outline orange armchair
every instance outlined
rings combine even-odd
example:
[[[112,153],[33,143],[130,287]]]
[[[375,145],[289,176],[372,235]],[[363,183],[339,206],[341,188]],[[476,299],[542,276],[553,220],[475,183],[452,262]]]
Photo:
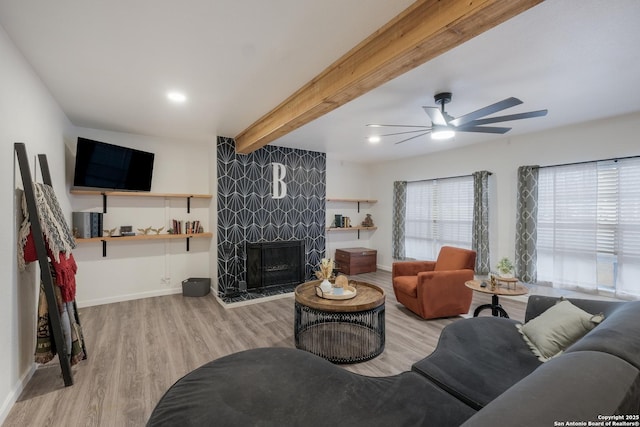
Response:
[[[474,279],[474,273],[476,254],[473,250],[445,246],[440,249],[437,261],[406,261],[393,263],[392,270],[393,289],[397,300],[411,311],[425,319],[429,319],[454,316],[468,313],[471,305],[473,291],[465,286],[465,282]]]

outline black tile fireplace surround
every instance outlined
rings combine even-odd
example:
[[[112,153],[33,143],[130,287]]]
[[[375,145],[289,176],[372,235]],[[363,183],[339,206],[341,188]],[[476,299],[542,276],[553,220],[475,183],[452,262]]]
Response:
[[[275,286],[297,285],[304,282],[305,272],[305,246],[302,240],[289,241],[246,243],[246,265],[247,279],[246,283],[248,291]]]
[[[237,277],[246,277],[246,281],[240,280],[231,287],[227,287],[225,292],[218,296],[226,303],[234,303],[293,292],[296,286],[306,281],[306,248],[304,240],[293,240],[289,241],[261,242],[252,243],[248,242],[237,246],[238,258],[243,259],[244,274]]]
[[[290,293],[294,288],[290,285],[274,285],[252,288],[247,287],[247,244],[254,242],[269,242],[304,241],[304,267],[305,280],[311,280],[315,269],[325,255],[326,200],[326,154],[322,153],[269,145],[245,155],[236,153],[234,138],[218,137],[217,153],[217,295],[225,303],[232,303],[269,296],[279,293]],[[277,163],[287,171],[283,181],[287,189],[278,197],[274,197],[274,168]],[[279,271],[282,267],[274,266],[272,273]]]

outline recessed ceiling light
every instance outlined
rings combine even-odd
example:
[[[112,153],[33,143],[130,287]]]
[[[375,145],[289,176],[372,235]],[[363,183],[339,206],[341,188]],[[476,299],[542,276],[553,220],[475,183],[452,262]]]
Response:
[[[369,137],[368,140],[369,143],[376,144],[380,142],[381,138],[379,136],[375,135]]]
[[[182,103],[186,101],[186,95],[180,92],[172,91],[174,92],[168,92],[167,94],[167,98],[173,102],[180,103]]]

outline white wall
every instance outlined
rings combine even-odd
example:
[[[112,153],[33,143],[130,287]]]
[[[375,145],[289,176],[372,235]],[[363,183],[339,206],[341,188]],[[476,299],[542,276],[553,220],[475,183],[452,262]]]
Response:
[[[0,206],[0,222],[8,226],[0,227],[0,269],[3,279],[0,288],[0,340],[5,350],[0,356],[0,425],[35,369],[33,358],[35,341],[39,269],[32,263],[23,274],[18,272],[16,247],[20,202],[15,195],[15,189],[23,187],[13,148],[14,142],[25,142],[33,174],[36,154],[47,154],[54,190],[69,222],[72,210],[102,210],[101,199],[88,196],[71,196],[68,191],[72,181],[76,139],[80,136],[154,152],[156,157],[152,191],[167,193],[211,193],[215,179],[215,136],[209,144],[195,143],[73,127],[41,81],[1,27],[0,28],[0,135],[0,146],[4,154],[0,158],[0,200],[7,201]],[[157,199],[111,198],[109,202],[109,212],[104,224],[109,227],[128,224],[138,228],[167,225],[170,218],[199,219],[204,224],[205,230],[214,232],[214,239],[191,239],[190,252],[186,252],[186,242],[181,240],[157,242],[113,243],[108,246],[108,258],[103,258],[100,242],[78,247],[73,253],[79,265],[77,300],[80,306],[172,293],[181,291],[181,281],[188,277],[215,277],[215,240],[215,202],[207,199],[192,199],[192,214],[186,214],[186,199]],[[168,283],[160,283],[162,278],[169,278]]]
[[[504,256],[514,258],[517,178],[517,168],[522,165],[550,165],[640,155],[640,113],[615,118],[596,121],[528,135],[503,138],[492,142],[405,160],[371,165],[363,178],[370,181],[371,195],[380,201],[371,209],[378,229],[371,237],[370,245],[378,250],[378,263],[380,268],[390,269],[392,263],[391,248],[392,197],[394,181],[403,180],[408,181],[466,175],[483,169],[494,172],[490,179],[490,234],[491,266]]]
[[[72,137],[72,126],[35,73],[10,40],[2,27],[0,27],[0,148],[2,152],[0,159],[0,208],[0,240],[0,325],[0,341],[4,349],[0,355],[0,425],[34,370],[33,356],[35,341],[37,292],[39,281],[39,271],[32,264],[25,273],[18,273],[16,260],[17,218],[20,202],[15,197],[15,188],[23,188],[13,146],[14,142],[25,142],[33,174],[34,155],[46,154],[50,168],[53,184],[63,210],[68,214],[70,210],[64,183],[64,142]]]
[[[138,241],[107,242],[107,257],[102,257],[102,242],[81,243],[73,252],[78,265],[77,280],[77,302],[80,307],[181,292],[181,281],[190,277],[212,277],[211,264],[216,264],[210,252],[214,239],[191,239],[188,253],[186,249],[186,240]],[[155,153],[151,193],[179,193],[212,194],[211,183],[210,148],[208,144],[84,128],[77,128],[77,136]],[[104,216],[104,229],[118,228],[123,225],[131,225],[134,231],[148,227],[169,229],[172,219],[187,221],[200,220],[205,231],[213,231],[210,209],[216,209],[211,199],[191,199],[191,213],[187,213],[187,198],[158,198],[108,197],[107,212]],[[101,196],[71,195],[71,203],[74,211],[102,212],[102,200]],[[67,145],[67,181],[71,186],[74,168],[76,139]]]
[[[362,164],[342,161],[327,154],[326,185],[326,198],[356,199],[371,199],[371,187],[368,178],[368,167]],[[359,240],[357,231],[332,231],[326,233],[326,257],[335,258],[335,249],[355,247],[371,247],[371,238],[378,231],[361,231]],[[350,217],[352,226],[357,226],[363,221],[367,213],[372,213],[373,204],[360,203],[360,212],[357,211],[357,204],[349,202],[326,202],[326,223],[329,227],[334,219],[335,213]],[[373,215],[374,223],[377,219]]]

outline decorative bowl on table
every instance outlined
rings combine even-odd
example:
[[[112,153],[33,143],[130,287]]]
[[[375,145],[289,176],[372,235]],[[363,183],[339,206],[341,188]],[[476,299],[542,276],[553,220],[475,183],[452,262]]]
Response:
[[[328,292],[323,292],[320,287],[316,286],[315,288],[317,296],[322,298],[336,300],[342,300],[354,298],[356,296],[357,292],[356,288],[352,286],[348,286],[345,288],[334,287]]]

